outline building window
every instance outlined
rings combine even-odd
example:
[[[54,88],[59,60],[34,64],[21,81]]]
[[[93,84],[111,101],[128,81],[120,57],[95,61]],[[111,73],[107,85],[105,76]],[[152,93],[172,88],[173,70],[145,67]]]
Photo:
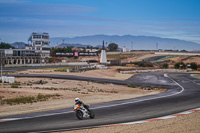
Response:
[[[49,52],[50,48],[44,48],[43,46],[42,50],[48,50]]]
[[[33,35],[33,39],[41,39],[41,35]]]
[[[49,42],[43,42],[44,45],[49,45]]]
[[[43,34],[42,38],[45,39],[49,39],[49,36],[44,36]]]
[[[41,41],[35,41],[35,44],[41,44]]]

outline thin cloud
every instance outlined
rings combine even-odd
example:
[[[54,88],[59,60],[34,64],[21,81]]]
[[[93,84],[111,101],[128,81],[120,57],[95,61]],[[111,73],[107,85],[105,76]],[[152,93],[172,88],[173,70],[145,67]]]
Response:
[[[59,17],[63,17],[67,16],[74,15],[82,14],[92,12],[98,9],[95,9],[97,8],[84,6],[70,5],[63,5],[55,4],[57,5],[49,4],[37,4],[19,3],[4,3],[0,5],[0,17],[4,16],[11,17],[29,17],[38,18],[43,17],[41,18],[52,17],[52,18]]]
[[[6,4],[13,3],[26,3],[26,1],[22,0],[0,0],[0,3],[5,3],[3,4],[8,3]]]

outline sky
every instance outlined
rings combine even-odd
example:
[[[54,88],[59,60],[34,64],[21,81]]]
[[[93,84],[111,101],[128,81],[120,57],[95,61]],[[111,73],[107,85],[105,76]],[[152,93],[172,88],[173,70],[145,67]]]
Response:
[[[28,39],[32,32],[48,32],[51,37],[70,37],[102,34],[109,35],[133,35],[138,36],[142,35],[149,36],[154,36],[166,38],[173,38],[200,43],[200,0],[0,0],[0,41],[9,43],[18,42],[23,42],[27,43]]]

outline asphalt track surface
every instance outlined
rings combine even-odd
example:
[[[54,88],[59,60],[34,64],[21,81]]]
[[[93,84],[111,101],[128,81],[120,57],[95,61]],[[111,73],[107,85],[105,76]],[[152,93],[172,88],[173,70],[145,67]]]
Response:
[[[78,120],[75,115],[71,108],[41,112],[19,115],[4,117],[0,118],[1,119],[6,119],[19,118],[18,120],[14,120],[2,122],[0,122],[0,133],[15,132],[43,132],[62,131],[80,129],[86,128],[97,127],[104,125],[138,121],[153,118],[174,114],[188,110],[200,107],[200,79],[194,78],[190,74],[176,73],[148,73],[144,74],[139,74],[134,76],[129,79],[124,81],[95,78],[89,78],[73,76],[71,77],[55,75],[26,75],[26,76],[54,78],[58,78],[76,80],[87,80],[92,81],[105,82],[117,84],[133,84],[147,86],[161,86],[169,88],[167,91],[156,95],[146,96],[133,99],[122,100],[110,102],[91,105],[91,110],[92,108],[96,115],[95,119],[90,119]],[[24,75],[18,75],[20,77]]]

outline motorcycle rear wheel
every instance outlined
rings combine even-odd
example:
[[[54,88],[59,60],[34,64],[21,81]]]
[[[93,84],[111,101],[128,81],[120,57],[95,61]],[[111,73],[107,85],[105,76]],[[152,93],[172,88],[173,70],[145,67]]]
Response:
[[[93,119],[95,117],[95,113],[91,110],[89,110],[90,119],[91,117]]]

